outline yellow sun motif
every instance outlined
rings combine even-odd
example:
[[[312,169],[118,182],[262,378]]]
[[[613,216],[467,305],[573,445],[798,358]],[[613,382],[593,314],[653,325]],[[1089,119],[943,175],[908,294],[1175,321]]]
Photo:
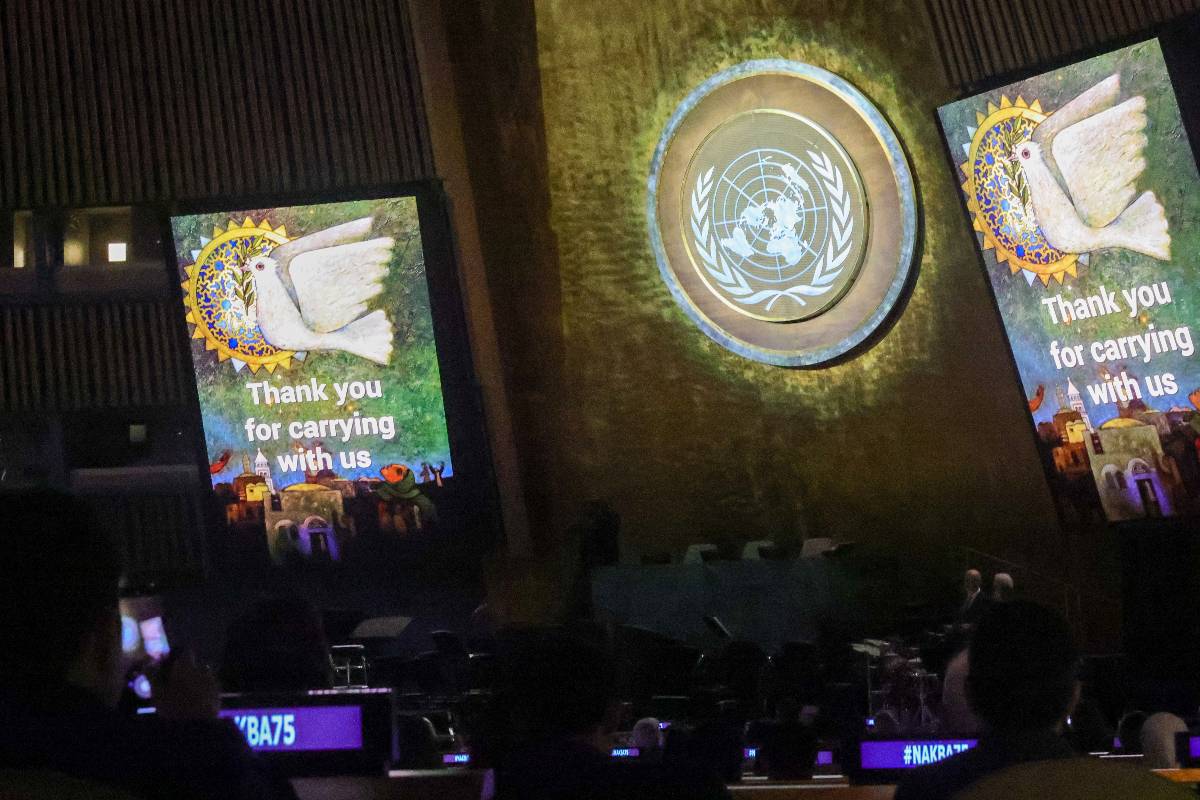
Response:
[[[193,263],[184,267],[187,278],[183,283],[185,305],[192,338],[205,340],[205,351],[215,351],[219,362],[230,361],[237,371],[248,366],[255,374],[261,367],[272,373],[277,367],[289,368],[294,360],[303,360],[305,354],[279,349],[267,342],[257,324],[252,283],[241,269],[245,261],[253,256],[269,254],[276,246],[289,240],[284,227],[274,228],[266,218],[256,224],[248,216],[242,223],[232,219],[225,228],[215,227],[211,239],[200,237],[201,249],[191,252]]]
[[[1019,95],[1014,102],[1002,95],[999,106],[989,101],[986,114],[976,112],[976,128],[967,129],[972,141],[964,145],[968,160],[960,166],[965,178],[962,188],[966,195],[974,230],[982,235],[984,249],[993,251],[998,263],[1008,263],[1012,273],[1022,272],[1030,284],[1037,278],[1046,286],[1052,278],[1061,284],[1067,275],[1075,277],[1080,256],[1056,250],[1046,239],[1036,219],[1023,173],[1010,158],[1015,145],[1030,138],[1038,125],[1047,117],[1037,99],[1030,105]]]

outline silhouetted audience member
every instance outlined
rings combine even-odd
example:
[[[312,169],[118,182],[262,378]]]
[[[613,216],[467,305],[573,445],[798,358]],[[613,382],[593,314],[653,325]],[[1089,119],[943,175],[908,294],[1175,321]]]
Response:
[[[729,796],[722,785],[701,774],[689,774],[664,765],[613,760],[609,754],[609,721],[615,717],[615,678],[612,660],[603,648],[559,632],[525,633],[500,643],[501,675],[497,692],[496,716],[491,725],[491,737],[501,740],[483,743],[487,760],[496,766],[496,798],[596,800],[603,798],[648,800],[724,798]]]
[[[1015,589],[1013,579],[1008,573],[998,573],[993,576],[992,587],[992,595],[991,599],[993,603],[1007,602],[1013,598]]]
[[[106,785],[142,798],[289,798],[295,796],[287,782],[275,779],[251,752],[244,738],[230,722],[217,720],[219,699],[216,682],[187,655],[165,663],[156,688],[157,716],[128,717],[114,710],[122,687],[121,630],[117,595],[120,567],[109,543],[93,526],[83,502],[50,490],[0,494],[0,631],[4,633],[0,664],[0,769],[58,773]]]
[[[969,651],[965,648],[950,659],[945,670],[942,692],[942,717],[943,729],[954,734],[972,734],[980,730],[981,724],[971,707],[967,694],[966,683],[969,665]]]
[[[775,719],[759,727],[756,737],[761,744],[760,758],[766,767],[768,777],[774,780],[790,780],[812,778],[817,750],[817,738],[812,727],[803,723],[801,719],[801,705],[795,698],[784,697],[777,702]]]
[[[1084,695],[1077,703],[1071,715],[1068,738],[1075,750],[1081,754],[1111,752],[1114,732],[1106,721],[1097,701]]]
[[[432,769],[441,766],[441,755],[437,749],[436,731],[432,723],[426,716],[404,714],[397,717],[396,726],[399,754],[399,762],[397,766],[402,769]]]
[[[984,776],[1017,763],[1073,757],[1073,750],[1062,737],[1063,725],[1078,694],[1076,653],[1067,624],[1056,612],[1030,602],[1014,601],[992,606],[979,621],[968,650],[967,694],[973,710],[985,726],[977,747],[935,764],[915,770],[901,781],[894,800],[943,800]]]
[[[1143,754],[1143,766],[1149,769],[1174,769],[1180,767],[1176,751],[1176,734],[1185,732],[1189,729],[1182,719],[1172,713],[1160,712],[1151,715],[1145,721],[1140,732],[1141,749]]]
[[[631,737],[631,745],[639,750],[639,758],[645,761],[657,761],[661,760],[665,739],[659,719],[651,717],[640,719],[633,726]]]
[[[320,613],[310,601],[300,597],[289,596],[260,599],[250,609],[235,619],[228,629],[220,672],[222,687],[229,692],[297,691],[331,687],[332,679],[328,645]]]
[[[723,783],[735,783],[741,779],[745,743],[743,722],[736,710],[732,707],[727,711],[721,711],[713,717],[698,723],[686,738],[683,759],[678,761],[667,761],[671,766],[692,774],[710,774]]]
[[[977,569],[968,569],[964,574],[963,582],[964,600],[959,609],[956,621],[963,624],[974,624],[990,604],[988,596],[982,591],[982,575]]]
[[[1121,755],[1136,755],[1142,753],[1141,740],[1141,730],[1148,716],[1142,711],[1134,710],[1124,714],[1118,723],[1116,738],[1120,740],[1120,746],[1116,749]]]

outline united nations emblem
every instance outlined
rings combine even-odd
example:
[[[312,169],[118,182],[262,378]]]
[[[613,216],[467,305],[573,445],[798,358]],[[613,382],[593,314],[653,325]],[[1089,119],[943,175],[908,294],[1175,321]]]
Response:
[[[684,99],[664,130],[654,157],[649,185],[648,222],[659,269],[676,300],[709,336],[735,352],[768,363],[791,366],[813,365],[833,359],[858,345],[880,325],[906,282],[915,245],[916,211],[911,174],[895,136],[876,108],[843,79],[812,66],[788,60],[748,61],[711,77]]]
[[[712,291],[738,313],[774,322],[789,322],[816,316],[837,301],[853,281],[866,249],[868,222],[865,195],[853,164],[841,146],[824,129],[804,117],[772,110],[740,114],[714,130],[695,154],[688,170],[688,183],[692,186],[689,215],[694,255],[703,264],[702,277]],[[766,140],[775,146],[755,146]]]

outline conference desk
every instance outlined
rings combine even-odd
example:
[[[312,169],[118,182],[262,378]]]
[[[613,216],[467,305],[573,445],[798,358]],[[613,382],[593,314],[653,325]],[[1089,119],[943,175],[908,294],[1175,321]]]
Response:
[[[395,771],[388,777],[349,776],[292,779],[292,783],[300,800],[423,800],[428,797],[443,800],[481,800],[485,787],[486,773],[480,770],[452,769]],[[749,778],[727,787],[735,800],[891,800],[896,787],[890,785],[850,785],[843,779],[818,779],[795,781],[772,781],[759,778]],[[1200,784],[1200,769],[1154,770],[1159,775],[1179,783]]]
[[[727,787],[735,800],[891,800],[895,791],[895,785],[850,785],[843,779],[838,780],[820,779],[793,781],[771,781],[751,778]]]
[[[441,800],[480,800],[483,794],[486,772],[480,770],[452,769],[448,770],[411,770],[395,771],[386,777],[349,776],[293,778],[291,782],[300,800],[425,800],[432,797]]]
[[[415,800],[429,798],[440,800],[481,800],[485,785],[485,771],[456,769],[430,771],[418,770],[393,772],[390,777],[369,777],[349,776],[293,779],[292,783],[300,800]],[[757,779],[749,779],[728,787],[735,800],[891,800],[895,786],[852,786],[843,780],[820,779],[796,781],[772,781]]]
[[[1194,768],[1185,768],[1183,769],[1158,769],[1152,771],[1176,783],[1200,784],[1200,769]]]

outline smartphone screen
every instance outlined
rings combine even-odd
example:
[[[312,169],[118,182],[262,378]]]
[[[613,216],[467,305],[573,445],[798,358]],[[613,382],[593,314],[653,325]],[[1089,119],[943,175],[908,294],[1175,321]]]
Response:
[[[157,663],[161,661],[171,652],[161,617],[157,616],[142,620],[138,624],[147,656]]]

